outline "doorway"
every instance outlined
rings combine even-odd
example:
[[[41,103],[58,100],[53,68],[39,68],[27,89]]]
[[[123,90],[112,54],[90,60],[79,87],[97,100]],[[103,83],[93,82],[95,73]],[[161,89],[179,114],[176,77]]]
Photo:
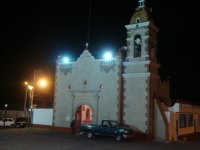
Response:
[[[83,124],[88,124],[92,123],[92,111],[90,107],[90,106],[84,104],[84,105],[79,106],[76,111],[75,116],[75,125],[76,129],[79,129],[80,125]]]

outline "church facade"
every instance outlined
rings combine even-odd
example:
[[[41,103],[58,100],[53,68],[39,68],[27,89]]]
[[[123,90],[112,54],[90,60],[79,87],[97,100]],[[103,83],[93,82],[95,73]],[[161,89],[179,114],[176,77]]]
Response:
[[[179,118],[170,103],[169,92],[169,81],[161,81],[159,74],[159,68],[160,66],[157,60],[157,46],[157,35],[158,29],[154,23],[150,14],[144,3],[144,0],[139,0],[139,5],[130,20],[130,24],[126,25],[127,33],[127,46],[121,48],[117,54],[109,60],[103,59],[95,59],[91,54],[88,45],[77,60],[73,62],[64,62],[62,57],[58,57],[56,68],[55,93],[53,117],[53,126],[69,128],[72,120],[75,120],[75,125],[77,129],[82,124],[91,123],[96,124],[100,124],[101,120],[104,119],[117,120],[120,124],[129,126],[139,133],[143,134],[152,139],[172,140],[176,140],[178,135],[175,132],[178,125],[174,128],[174,123],[178,120],[173,118]],[[196,112],[196,129],[200,131],[199,106]]]

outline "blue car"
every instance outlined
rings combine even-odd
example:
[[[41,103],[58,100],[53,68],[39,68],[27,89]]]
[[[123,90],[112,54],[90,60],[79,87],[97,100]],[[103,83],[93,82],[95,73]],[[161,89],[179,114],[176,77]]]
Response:
[[[126,127],[120,127],[117,121],[109,120],[102,120],[101,124],[100,125],[90,124],[80,125],[79,132],[81,134],[86,134],[88,138],[91,138],[96,135],[100,135],[114,137],[116,141],[121,141],[125,139],[132,138],[133,136],[133,132],[130,128]]]

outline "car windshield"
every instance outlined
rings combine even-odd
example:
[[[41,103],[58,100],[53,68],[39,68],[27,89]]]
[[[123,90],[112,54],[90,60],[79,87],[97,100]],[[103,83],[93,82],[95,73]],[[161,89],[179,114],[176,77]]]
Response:
[[[112,127],[118,127],[118,122],[114,121],[109,122],[111,123]]]

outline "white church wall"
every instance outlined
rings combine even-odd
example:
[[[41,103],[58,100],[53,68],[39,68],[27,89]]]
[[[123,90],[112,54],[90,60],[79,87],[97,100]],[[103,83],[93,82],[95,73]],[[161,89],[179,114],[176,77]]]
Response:
[[[158,140],[164,140],[162,141],[166,140],[165,124],[162,117],[160,110],[157,103],[155,103],[155,139]],[[167,118],[169,119],[170,115],[169,117],[170,114],[168,112],[168,114],[166,113]]]
[[[134,74],[128,75],[126,74],[124,75],[126,84],[125,85],[125,91],[124,96],[125,94],[125,100],[124,102],[125,106],[124,110],[125,114],[124,118],[125,122],[125,124],[129,125],[138,130],[142,132],[146,132],[147,130],[147,120],[148,122],[147,113],[148,113],[147,110],[148,95],[147,86],[147,82],[149,78],[149,74],[137,75],[139,74]]]
[[[75,115],[76,110],[80,105],[86,104],[92,107],[93,112],[92,115],[92,122],[96,123],[98,119],[98,123],[100,123],[102,119],[117,119],[118,92],[119,76],[119,61],[116,59],[112,68],[108,71],[103,70],[101,67],[101,60],[96,60],[86,49],[78,59],[77,62],[73,62],[71,71],[66,74],[65,75],[62,71],[58,71],[57,74],[56,88],[55,93],[56,91],[54,110],[55,110],[54,115],[54,125],[63,127],[68,126],[71,120]],[[100,89],[101,84],[103,88]],[[98,111],[98,117],[97,114],[97,109]],[[65,121],[69,120],[69,122]]]
[[[102,74],[102,78],[103,88],[100,94],[99,106],[100,120],[105,119],[119,120],[118,119],[118,114],[117,116],[118,109],[117,105],[118,107],[119,89],[119,71],[118,64],[116,64],[115,70],[112,71],[108,74],[104,72]]]
[[[69,72],[66,76],[60,69],[58,69],[56,81],[55,97],[54,106],[54,122],[56,125],[57,126],[66,127],[64,126],[69,126],[71,119],[70,111],[71,112],[72,112],[72,108],[71,105],[68,104],[67,101],[72,101],[73,97],[73,96],[71,92],[68,88],[69,84],[70,74]],[[65,77],[68,76],[68,78]]]
[[[149,64],[149,61],[141,61],[137,62],[133,62],[135,63],[128,62],[124,62],[124,65],[126,65],[126,68],[125,73],[143,73],[147,72],[148,67],[147,69],[147,67],[143,67],[144,66]],[[141,66],[142,65],[142,68]]]

